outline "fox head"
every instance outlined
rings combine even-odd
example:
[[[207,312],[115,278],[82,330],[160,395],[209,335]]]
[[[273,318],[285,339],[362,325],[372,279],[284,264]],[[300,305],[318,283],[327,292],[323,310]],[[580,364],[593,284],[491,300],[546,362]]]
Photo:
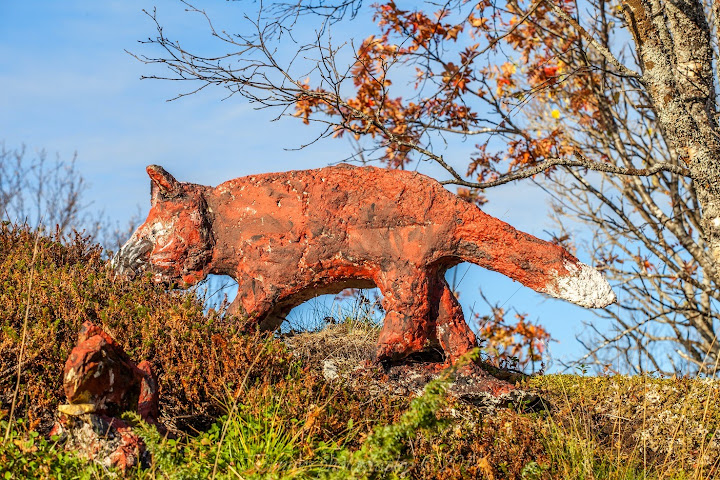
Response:
[[[132,278],[145,271],[152,272],[154,281],[167,285],[171,284],[192,285],[205,278],[212,255],[214,243],[210,219],[204,194],[206,187],[187,183],[180,183],[160,166],[150,165],[146,169],[151,181],[151,208],[146,220],[133,234],[113,259],[113,265],[119,275]]]

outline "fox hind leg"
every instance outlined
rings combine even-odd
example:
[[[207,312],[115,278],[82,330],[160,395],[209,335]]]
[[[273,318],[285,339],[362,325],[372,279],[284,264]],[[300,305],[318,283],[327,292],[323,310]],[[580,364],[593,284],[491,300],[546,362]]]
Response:
[[[434,322],[431,315],[430,290],[432,281],[429,272],[418,268],[406,267],[383,273],[381,278],[376,282],[383,295],[383,307],[386,313],[378,341],[377,360],[399,360],[411,354],[429,350],[437,345]]]
[[[477,346],[477,338],[465,321],[461,307],[444,277],[444,272],[438,272],[431,290],[431,302],[435,319],[437,339],[445,353],[447,360],[451,363],[468,351]]]

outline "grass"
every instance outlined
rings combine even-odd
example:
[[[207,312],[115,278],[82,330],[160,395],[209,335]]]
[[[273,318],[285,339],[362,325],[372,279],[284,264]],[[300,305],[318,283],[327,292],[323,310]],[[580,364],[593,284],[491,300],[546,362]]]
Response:
[[[708,479],[718,477],[720,406],[720,385],[716,380],[612,376],[554,375],[531,377],[523,387],[540,394],[550,405],[548,412],[527,414],[508,410],[486,412],[444,396],[445,379],[427,385],[423,397],[409,398],[371,387],[384,379],[379,368],[354,369],[372,357],[377,335],[377,323],[358,314],[321,329],[282,338],[254,333],[236,319],[205,311],[202,299],[194,294],[165,293],[143,278],[131,283],[116,282],[107,269],[100,249],[79,236],[66,243],[10,225],[0,226],[0,431],[8,435],[0,444],[0,478],[106,478],[120,474],[66,451],[47,433],[63,397],[60,375],[82,320],[92,319],[113,335],[136,361],[149,360],[160,377],[162,419],[176,438],[163,437],[130,413],[125,417],[136,424],[153,457],[148,468],[127,472],[127,477],[140,479],[225,478],[427,478],[450,479],[474,478],[530,480],[549,479]],[[329,381],[322,372],[330,361],[339,377]],[[29,274],[36,271],[31,296],[28,290]],[[344,373],[353,371],[353,382],[342,381]]]
[[[590,431],[591,417],[587,411],[574,412],[572,417],[565,417],[560,413],[545,415],[526,415],[505,411],[492,418],[448,414],[449,403],[444,397],[444,382],[440,380],[427,386],[424,395],[415,399],[395,421],[377,425],[365,436],[360,425],[350,421],[342,433],[331,439],[312,433],[320,411],[331,406],[308,406],[303,417],[286,420],[287,392],[270,390],[255,405],[239,407],[234,415],[221,417],[208,431],[175,439],[162,438],[153,427],[143,425],[136,416],[129,414],[125,418],[135,422],[153,457],[151,468],[130,472],[129,477],[141,479],[246,478],[304,479],[309,478],[513,478],[526,480],[539,479],[708,479],[716,477],[712,464],[687,468],[662,462],[644,464],[639,444],[620,453],[604,443]],[[110,473],[97,464],[78,459],[35,432],[25,430],[22,422],[13,427],[10,441],[0,446],[0,473],[9,478],[105,478]],[[534,455],[522,455],[520,449],[532,447]],[[469,437],[473,442],[459,445]]]
[[[230,415],[223,417],[208,430],[193,436],[186,436],[180,441],[161,436],[154,427],[144,424],[136,414],[128,413],[123,417],[133,423],[153,456],[151,468],[131,472],[134,478],[172,478],[176,479],[213,478],[314,478],[343,479],[396,478],[400,476],[410,458],[408,450],[409,442],[421,430],[432,432],[442,422],[436,415],[443,403],[447,378],[441,378],[427,385],[424,395],[413,400],[397,422],[376,427],[356,450],[350,446],[360,431],[350,420],[344,434],[331,441],[311,441],[314,422],[321,408],[311,405],[303,422],[284,420],[287,398],[275,391],[261,404],[263,409],[259,412],[245,406],[231,409]],[[13,425],[11,438],[0,446],[0,473],[7,478],[99,478],[114,473],[64,452],[54,439],[48,440],[32,430],[22,433],[23,421]]]
[[[678,379],[665,379],[642,376],[587,377],[566,375],[553,375],[533,378],[530,383],[542,393],[544,397],[558,406],[548,420],[547,439],[556,457],[555,462],[563,466],[569,478],[717,478],[720,467],[720,439],[717,432],[720,427],[720,383],[716,380],[682,378]],[[602,458],[598,465],[592,459]]]

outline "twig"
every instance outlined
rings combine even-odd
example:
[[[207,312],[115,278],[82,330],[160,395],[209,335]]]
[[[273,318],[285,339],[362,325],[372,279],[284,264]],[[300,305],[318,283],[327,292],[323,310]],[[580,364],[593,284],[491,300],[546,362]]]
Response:
[[[11,366],[0,372],[0,380],[3,380],[8,377],[12,376],[13,372],[15,372],[18,366],[17,364]],[[30,358],[24,359],[26,360],[22,363],[27,363],[34,360],[40,354],[35,354]]]
[[[483,54],[489,50],[495,47],[498,42],[503,39],[510,35],[522,24],[530,17],[544,0],[536,0],[522,17],[506,32],[490,41],[488,45],[474,56],[475,57]]]
[[[226,420],[224,424],[218,444],[211,479],[214,480],[216,476],[220,453],[227,431],[228,426],[237,408],[238,400],[240,393],[244,389],[248,379],[252,370],[259,360],[264,349],[264,344],[259,350],[255,358],[249,367],[245,375],[241,384],[238,389],[233,400],[233,404]]]
[[[23,358],[27,334],[27,326],[29,317],[30,303],[32,291],[32,287],[35,270],[35,262],[37,254],[40,235],[40,228],[37,228],[36,235],[28,284],[26,309],[22,329],[22,335],[18,359],[16,384],[12,399],[10,412],[4,438],[6,443],[9,437],[20,385]]]
[[[591,34],[566,12],[558,6],[554,4],[552,0],[544,0],[548,7],[560,17],[567,22],[586,38],[591,45],[612,64],[619,70],[622,75],[640,80],[642,82],[643,78],[640,74],[630,69],[623,64],[604,46],[597,41]]]
[[[471,188],[483,189],[497,186],[517,180],[534,176],[556,166],[575,167],[582,167],[590,170],[621,175],[636,176],[651,176],[656,174],[661,171],[667,171],[678,175],[690,177],[690,173],[688,169],[675,164],[664,162],[657,163],[648,168],[641,169],[620,167],[612,164],[596,162],[590,160],[583,156],[579,151],[575,150],[573,153],[578,160],[574,160],[563,158],[551,158],[531,168],[503,176],[496,180],[488,182],[478,183],[455,179],[439,182],[443,184],[452,184],[470,187]]]

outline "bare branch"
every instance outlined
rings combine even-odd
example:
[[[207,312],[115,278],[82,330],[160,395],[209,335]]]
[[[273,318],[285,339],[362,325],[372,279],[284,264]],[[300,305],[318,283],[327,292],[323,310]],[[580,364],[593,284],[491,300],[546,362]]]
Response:
[[[440,182],[444,184],[453,184],[465,186],[473,188],[483,189],[497,186],[521,179],[533,177],[539,174],[547,171],[557,166],[574,167],[580,167],[595,171],[630,176],[650,176],[662,171],[667,171],[682,175],[689,175],[688,170],[677,165],[666,163],[657,163],[648,168],[641,169],[620,167],[610,164],[594,162],[587,159],[576,150],[575,154],[578,160],[572,160],[565,158],[551,158],[531,168],[524,170],[508,174],[495,181],[480,183],[455,180],[449,180]]]
[[[561,18],[566,21],[585,37],[596,50],[615,67],[621,75],[635,79],[642,80],[642,75],[630,69],[620,62],[610,51],[607,47],[601,44],[583,27],[573,18],[550,0],[545,0],[545,2],[551,10],[557,14]]]

